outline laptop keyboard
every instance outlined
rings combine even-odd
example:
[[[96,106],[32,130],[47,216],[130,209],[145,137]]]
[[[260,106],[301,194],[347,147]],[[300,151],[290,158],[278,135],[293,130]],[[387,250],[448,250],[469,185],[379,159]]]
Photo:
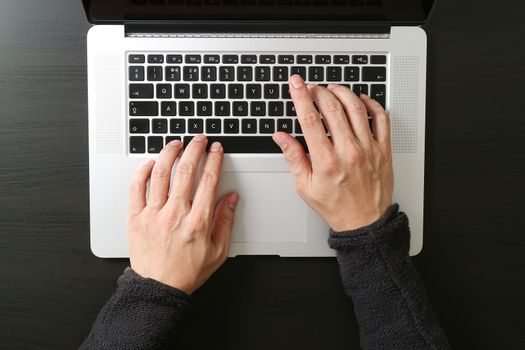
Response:
[[[281,153],[270,136],[277,131],[287,132],[294,136],[305,146],[304,139],[289,92],[288,80],[291,75],[298,74],[308,83],[323,85],[331,83],[343,84],[358,94],[365,92],[385,106],[387,86],[387,54],[381,54],[226,54],[201,54],[197,53],[167,54],[134,52],[128,54],[128,76],[129,154],[158,154],[165,144],[173,140],[181,140],[186,146],[196,134],[207,134],[210,146],[214,141],[221,141],[226,153]]]

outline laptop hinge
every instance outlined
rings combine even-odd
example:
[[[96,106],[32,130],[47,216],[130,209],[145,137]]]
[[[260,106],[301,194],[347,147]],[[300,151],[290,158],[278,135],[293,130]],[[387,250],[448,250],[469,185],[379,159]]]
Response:
[[[344,22],[285,22],[267,21],[263,22],[245,21],[230,22],[220,21],[189,21],[167,22],[156,21],[148,22],[125,22],[125,33],[127,37],[262,37],[324,37],[337,38],[341,37],[348,38],[370,38],[381,39],[390,37],[390,26],[384,22],[363,24]]]

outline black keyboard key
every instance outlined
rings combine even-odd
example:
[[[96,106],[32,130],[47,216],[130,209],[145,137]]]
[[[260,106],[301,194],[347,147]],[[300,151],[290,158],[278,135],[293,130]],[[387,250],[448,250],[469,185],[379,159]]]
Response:
[[[354,93],[358,96],[359,96],[363,93],[368,95],[368,85],[366,84],[354,84],[352,89]]]
[[[306,72],[306,67],[298,66],[293,66],[295,67],[291,67],[291,75],[295,75],[295,74],[299,75],[305,80],[307,79]]]
[[[201,79],[204,81],[216,81],[217,79],[217,67],[213,66],[203,66],[201,69]]]
[[[308,80],[314,82],[323,81],[324,79],[324,68],[319,66],[310,66],[308,72]]]
[[[210,87],[210,97],[214,99],[224,99],[226,96],[226,85],[224,84],[211,84]]]
[[[289,116],[297,116],[294,103],[291,101],[287,101],[286,104],[286,115]]]
[[[275,131],[275,120],[273,119],[260,119],[259,122],[259,132],[263,134],[273,134]]]
[[[188,84],[175,84],[174,87],[174,97],[177,98],[190,98],[190,85]]]
[[[204,123],[202,119],[189,119],[188,122],[188,132],[191,133],[199,133],[199,134],[204,132],[204,126],[203,128]]]
[[[297,63],[300,64],[309,64],[313,63],[313,57],[310,55],[298,55],[297,58]]]
[[[129,98],[137,99],[148,98],[153,98],[153,88],[153,84],[129,84]]]
[[[199,70],[197,66],[185,66],[183,69],[183,77],[184,81],[198,81],[199,79]]]
[[[167,119],[152,119],[152,133],[157,134],[167,133],[168,129],[168,123]]]
[[[295,125],[294,124],[295,130],[295,134],[302,134],[302,129],[298,119],[295,119],[294,123]]]
[[[171,119],[170,122],[170,133],[175,134],[184,134],[186,131],[186,120],[181,118],[176,118],[178,119]]]
[[[200,101],[198,102],[197,103],[197,116],[211,116],[213,111],[212,108],[212,102],[207,102],[209,101],[203,102],[204,101]]]
[[[218,116],[230,116],[230,102],[222,101],[218,101],[216,102],[215,103],[215,115]]]
[[[386,98],[386,85],[382,84],[372,84],[371,87],[371,92],[370,97],[374,99],[378,102],[385,108],[386,102],[385,104]]]
[[[170,64],[179,64],[183,62],[182,55],[176,54],[178,55],[167,55],[167,63]]]
[[[223,55],[222,58],[222,63],[227,64],[235,64],[239,62],[239,58],[238,55]]]
[[[193,84],[192,87],[192,98],[195,99],[207,98],[208,96],[208,88],[207,84]]]
[[[132,116],[157,116],[159,112],[159,106],[158,102],[141,102],[135,101],[133,102],[129,102],[129,115]]]
[[[232,111],[233,116],[247,116],[248,114],[248,102],[242,101],[235,101],[234,103],[233,101]]]
[[[201,63],[201,55],[195,54],[187,54],[185,57],[185,63],[190,64],[194,64]]]
[[[368,56],[366,55],[355,55],[353,56],[352,57],[352,63],[355,64],[368,64]]]
[[[237,80],[240,81],[252,81],[253,79],[253,68],[250,66],[241,66],[237,67]]]
[[[224,119],[224,133],[229,134],[235,134],[239,133],[239,120],[237,119]]]
[[[166,145],[172,141],[179,140],[177,141],[181,141],[181,137],[179,136],[166,136],[165,139],[165,143]]]
[[[303,136],[296,136],[295,138],[303,147],[305,151],[305,153],[309,153],[308,147],[305,139]]]
[[[282,153],[281,149],[276,145],[271,136],[208,136],[208,148],[215,142],[220,142],[222,145],[225,153],[254,153],[258,154],[265,153]],[[191,141],[193,137],[188,136],[184,138],[184,145],[187,146]]]
[[[318,64],[330,64],[331,62],[331,56],[329,55],[316,55],[315,58],[315,63]]]
[[[369,66],[367,67],[363,67],[362,80],[366,82],[373,82],[386,81],[386,67],[373,67]]]
[[[278,63],[281,64],[293,64],[294,62],[294,56],[292,55],[279,55],[278,58]]]
[[[257,62],[257,56],[255,55],[242,55],[241,58],[241,63],[246,64],[256,64]]]
[[[144,81],[145,77],[145,70],[143,66],[130,66],[129,69],[129,80],[132,81]]]
[[[192,101],[183,101],[179,102],[179,115],[182,116],[193,116],[194,114],[194,102]]]
[[[207,119],[206,122],[206,133],[209,134],[217,134],[221,133],[221,119],[217,119],[213,118],[214,119]]]
[[[234,67],[232,66],[221,66],[219,69],[219,80],[222,81],[234,81],[235,77]]]
[[[161,103],[161,116],[175,116],[176,114],[176,102],[168,101],[164,101],[162,102]]]
[[[179,66],[166,66],[165,71],[165,77],[166,81],[180,81],[181,79],[181,70]]]
[[[290,91],[289,86],[288,84],[282,84],[281,87],[281,95],[282,99],[291,99]]]
[[[149,133],[149,119],[130,119],[129,122],[129,129],[130,133],[135,134],[145,134]]]
[[[358,67],[345,67],[344,74],[344,80],[347,81],[359,81],[360,77],[360,68]]]
[[[242,133],[247,134],[253,134],[257,132],[257,120],[255,119],[244,119],[241,121],[242,125]]]
[[[216,64],[220,63],[220,56],[218,55],[204,55],[204,63],[211,64]]]
[[[141,63],[145,63],[145,56],[140,54],[132,54],[128,56],[128,62],[131,63],[139,64]]]
[[[262,64],[273,64],[276,62],[276,58],[275,55],[261,55],[259,58],[259,62]]]
[[[149,137],[148,138],[148,153],[160,153],[164,145],[164,141],[162,136],[151,136]]]
[[[162,66],[148,66],[147,71],[147,77],[148,81],[162,81],[163,79],[163,70]]]
[[[262,86],[259,84],[246,84],[246,98],[251,99],[260,99],[262,94]]]
[[[130,149],[130,153],[145,153],[145,137],[143,136],[131,136],[130,139],[130,145],[129,143]]]
[[[350,59],[349,55],[334,55],[334,64],[348,64],[350,63]]]
[[[244,98],[243,93],[244,85],[240,84],[229,84],[228,87],[228,98],[233,99],[240,99]]]
[[[342,80],[342,68],[340,67],[327,67],[326,70],[326,80],[332,82],[338,82]]]
[[[372,64],[386,64],[387,58],[385,55],[372,55],[370,58],[371,65]]]
[[[277,131],[279,131],[288,133],[292,133],[293,131],[292,129],[293,125],[293,120],[291,119],[278,119],[277,122]]]
[[[264,87],[264,98],[267,99],[278,99],[279,97],[279,85],[277,84],[265,84]]]
[[[255,67],[255,80],[258,81],[270,81],[270,67],[266,66],[258,66],[260,67]]]
[[[156,94],[157,98],[162,99],[170,99],[172,96],[172,85],[170,84],[157,84],[156,90]]]
[[[269,116],[284,116],[284,103],[280,101],[273,101],[268,103],[268,112]]]
[[[282,66],[277,66],[273,68],[273,81],[287,81],[288,79],[288,67]]]
[[[251,102],[251,111],[250,116],[265,116],[266,114],[266,103],[261,101],[253,101],[255,102]]]
[[[148,63],[153,64],[159,64],[164,63],[164,55],[160,55],[157,54],[153,55],[148,55]]]

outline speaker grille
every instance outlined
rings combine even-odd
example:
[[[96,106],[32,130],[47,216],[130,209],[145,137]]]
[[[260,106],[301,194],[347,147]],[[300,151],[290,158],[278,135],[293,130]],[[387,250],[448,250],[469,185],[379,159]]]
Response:
[[[417,141],[419,92],[419,57],[415,56],[394,56],[392,64],[391,91],[392,100],[390,113],[392,128],[392,136],[393,152],[400,153],[413,153],[417,152]]]
[[[122,102],[123,100],[121,92],[123,79],[121,75],[121,64],[119,56],[97,56],[95,60],[95,99],[96,121],[96,149],[98,153],[118,153],[122,152],[122,127],[121,123],[122,117]]]

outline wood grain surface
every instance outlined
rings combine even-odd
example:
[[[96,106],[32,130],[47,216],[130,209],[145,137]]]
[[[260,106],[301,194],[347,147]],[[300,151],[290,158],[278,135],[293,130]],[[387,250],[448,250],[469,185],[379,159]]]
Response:
[[[517,349],[525,344],[525,226],[523,197],[525,193],[524,48],[522,44],[524,1],[440,1],[438,5],[427,29],[429,44],[425,227],[423,252],[414,259],[425,281],[432,303],[455,349]],[[128,264],[127,260],[102,260],[91,255],[89,244],[88,146],[87,125],[86,36],[88,28],[80,1],[65,0],[0,0],[0,349],[74,349],[84,340],[101,306],[114,290],[116,279]],[[284,259],[276,257],[244,257],[230,259],[196,295],[196,302],[173,348],[183,349],[359,349],[358,331],[350,300],[344,296],[335,259]]]

